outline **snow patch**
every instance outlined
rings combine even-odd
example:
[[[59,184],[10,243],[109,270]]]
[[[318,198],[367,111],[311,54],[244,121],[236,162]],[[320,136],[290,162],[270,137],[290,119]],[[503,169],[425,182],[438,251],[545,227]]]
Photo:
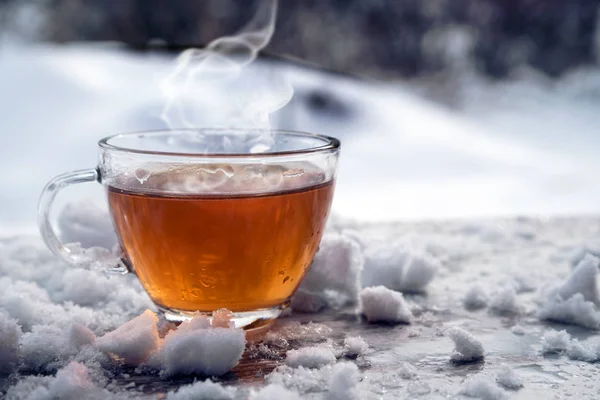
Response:
[[[446,334],[454,343],[455,347],[451,356],[451,361],[460,363],[477,361],[483,359],[484,355],[484,350],[483,346],[479,340],[475,338],[472,334],[461,328],[457,327],[447,329]]]

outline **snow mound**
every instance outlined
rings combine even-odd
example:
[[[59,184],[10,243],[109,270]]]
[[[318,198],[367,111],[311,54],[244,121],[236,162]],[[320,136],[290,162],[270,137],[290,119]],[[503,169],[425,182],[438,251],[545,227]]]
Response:
[[[192,384],[180,387],[175,391],[168,392],[166,399],[169,400],[232,400],[235,396],[236,391],[235,388],[229,387],[225,387],[208,379],[204,381],[199,381]]]
[[[252,400],[280,400],[284,399],[288,400],[300,400],[300,396],[296,393],[287,389],[284,387],[277,384],[270,384],[255,392],[251,393],[249,399]]]
[[[377,286],[375,287],[367,287],[360,292],[361,306],[361,312],[366,317],[369,322],[410,323],[413,317],[412,313],[409,308],[404,299],[402,293],[391,290],[383,286]]]
[[[509,316],[518,315],[523,312],[523,306],[519,303],[515,289],[511,287],[507,287],[493,294],[490,300],[490,310],[495,314],[501,316]]]
[[[105,334],[97,340],[97,347],[104,352],[112,354],[123,360],[124,363],[130,365],[138,365],[146,361],[160,346],[160,340],[157,328],[158,317],[151,310],[146,310],[139,316],[127,322],[113,331]]]
[[[568,299],[578,293],[580,293],[587,302],[591,302],[595,304],[599,304],[596,276],[597,278],[598,267],[600,264],[600,259],[587,253],[577,265],[566,282],[562,285],[558,291],[558,295],[563,299]]]
[[[483,359],[484,355],[484,348],[480,341],[475,338],[472,334],[461,328],[457,327],[447,329],[446,334],[454,343],[455,347],[451,356],[451,361],[460,363],[477,361]]]
[[[0,376],[7,375],[14,371],[17,367],[19,362],[19,341],[21,337],[21,329],[17,324],[15,320],[11,319],[3,313],[0,313]]]
[[[397,291],[421,293],[433,278],[436,272],[440,268],[440,264],[439,260],[429,253],[416,251],[401,245],[393,244],[378,244],[370,245],[365,251],[365,264],[362,276],[362,287],[383,286]]]
[[[513,369],[508,366],[504,366],[501,370],[496,376],[496,381],[498,384],[506,389],[513,390],[517,390],[523,387],[523,383],[521,378]]]
[[[552,354],[561,353],[566,351],[569,345],[571,338],[569,334],[564,330],[559,331],[553,330],[548,330],[543,336],[541,341],[542,347],[542,352],[545,354]]]
[[[325,365],[334,364],[336,360],[335,354],[332,349],[324,346],[312,346],[298,349],[299,350],[291,350],[286,353],[286,364],[291,367],[319,368]]]
[[[357,390],[357,384],[358,386],[360,376],[358,368],[355,364],[348,362],[342,362],[333,366],[329,380],[329,397],[333,400],[345,400],[360,399],[360,395]]]
[[[151,361],[152,365],[160,365],[163,375],[168,376],[178,375],[199,374],[206,376],[218,376],[226,373],[238,364],[244,351],[246,342],[245,333],[242,329],[222,328],[202,328],[194,329],[190,328],[196,324],[191,322],[183,331],[172,331],[166,336],[159,353]]]
[[[500,400],[505,399],[508,397],[506,392],[495,384],[494,380],[488,377],[476,375],[467,379],[463,385],[460,394],[469,397],[477,398],[483,400]]]
[[[564,301],[560,295],[551,295],[541,307],[538,312],[538,317],[543,320],[547,320],[567,324],[577,325],[591,329],[596,329],[600,328],[600,313],[594,304],[585,300],[582,294],[578,293]]]
[[[568,345],[566,354],[569,359],[590,362],[594,362],[598,361],[600,352],[598,347],[593,347],[588,344],[581,343],[578,339],[573,339]]]
[[[462,303],[465,309],[471,311],[481,309],[487,307],[489,301],[489,297],[481,286],[481,285],[476,284],[469,287],[469,288],[462,299]]]
[[[344,340],[343,355],[350,357],[355,357],[363,354],[367,351],[369,347],[365,340],[359,336],[354,337],[346,337]]]
[[[359,244],[353,239],[346,235],[337,233],[326,233],[321,240],[319,248],[309,269],[292,300],[292,308],[297,311],[315,312],[327,306],[338,308],[347,304],[356,304],[358,300],[358,294],[360,290],[360,276],[364,263],[362,252]]]

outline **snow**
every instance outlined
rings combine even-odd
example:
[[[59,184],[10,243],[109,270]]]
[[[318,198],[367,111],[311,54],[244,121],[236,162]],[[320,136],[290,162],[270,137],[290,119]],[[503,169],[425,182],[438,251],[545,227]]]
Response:
[[[138,365],[146,361],[160,346],[160,340],[157,329],[158,317],[151,310],[147,310],[139,316],[124,324],[115,330],[104,335],[97,340],[98,348],[103,351],[114,355],[122,359],[125,364],[132,365]]]
[[[453,341],[455,347],[452,353],[451,358],[452,361],[461,363],[464,362],[471,362],[483,359],[484,355],[484,349],[482,343],[478,340],[469,332],[459,327],[452,327],[446,331],[446,335]]]
[[[501,400],[507,398],[507,393],[495,384],[494,380],[488,377],[477,375],[466,380],[460,393],[468,397],[472,397],[484,400]]]
[[[513,369],[508,366],[504,366],[501,370],[496,377],[496,382],[501,386],[509,390],[517,390],[523,387],[522,378],[516,373],[514,369]]]
[[[569,359],[590,362],[595,362],[599,359],[598,348],[594,349],[589,344],[581,343],[578,339],[574,339],[567,345],[567,355]]]
[[[322,346],[312,346],[310,347],[304,347],[297,350],[291,350],[287,352],[285,361],[288,366],[293,367],[319,368],[325,365],[336,363],[336,356],[332,349]]]
[[[579,292],[586,301],[598,304],[599,300],[596,280],[600,263],[600,259],[587,253],[579,262],[567,280],[558,291],[558,295],[563,299],[568,299]]]
[[[360,292],[361,312],[366,318],[370,322],[411,323],[413,316],[404,299],[402,293],[391,290],[383,286],[378,286],[374,287],[367,287]]]
[[[107,210],[100,207],[93,202],[86,200],[81,200],[67,203],[60,213],[58,220],[58,226],[63,240],[67,243],[80,243],[83,248],[96,247],[100,247],[111,249],[117,244],[117,239]]]
[[[318,251],[310,267],[297,292],[292,299],[292,308],[297,311],[313,312],[318,311],[326,306],[334,306],[338,308],[347,304],[356,304],[358,300],[358,294],[360,290],[360,274],[363,268],[364,261],[361,249],[358,243],[348,236],[338,233],[326,233],[321,240]]]
[[[168,392],[166,399],[169,400],[233,400],[236,392],[235,388],[225,387],[208,379],[204,381],[198,381],[190,385],[182,386],[175,391]]]
[[[468,310],[472,311],[487,307],[489,301],[489,297],[482,287],[481,285],[477,284],[470,286],[466,293],[462,299],[463,306]]]
[[[284,399],[295,400],[299,400],[300,396],[296,393],[276,384],[270,384],[251,394],[249,398],[252,400],[277,400]]]
[[[346,337],[344,340],[344,347],[343,352],[345,356],[354,357],[364,354],[368,350],[369,346],[363,338],[359,336],[354,337]]]
[[[15,320],[9,318],[4,314],[0,312],[0,376],[7,375],[11,373],[18,366],[19,360],[19,342],[21,335],[21,330]]]
[[[542,352],[545,354],[561,353],[566,351],[569,345],[571,338],[569,334],[564,330],[559,331],[553,330],[549,330],[544,333],[541,342],[542,348]]]
[[[523,310],[521,304],[519,303],[515,289],[511,287],[506,288],[502,289],[492,295],[490,301],[490,310],[494,313],[498,315],[504,316],[509,315],[516,315],[521,314]]]
[[[343,400],[360,399],[361,396],[356,389],[359,381],[359,376],[360,376],[358,368],[355,364],[348,362],[342,362],[333,366],[329,380],[329,397],[333,400]]]

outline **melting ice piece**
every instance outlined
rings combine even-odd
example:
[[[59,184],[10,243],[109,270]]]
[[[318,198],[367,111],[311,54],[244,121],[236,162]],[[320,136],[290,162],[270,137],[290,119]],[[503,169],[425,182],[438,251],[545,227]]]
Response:
[[[343,353],[345,356],[354,357],[364,354],[368,349],[369,347],[365,340],[359,336],[354,337],[346,337],[344,340],[344,346]]]
[[[461,328],[457,327],[452,327],[445,332],[454,343],[455,347],[450,359],[455,362],[469,362],[481,360],[484,356],[484,350],[483,346],[479,340],[475,338],[472,334]]]
[[[377,286],[363,289],[360,294],[361,304],[361,311],[366,317],[369,322],[383,322],[406,323],[410,323],[413,316],[403,297],[402,293],[391,290],[383,286]]]
[[[545,354],[550,354],[561,353],[567,351],[571,338],[569,334],[564,330],[559,331],[553,330],[548,330],[543,336],[541,341],[542,347],[542,352]]]
[[[325,365],[336,363],[336,358],[332,349],[322,346],[313,346],[311,347],[306,347],[295,350],[288,351],[286,355],[286,364],[292,367],[319,368]]]
[[[333,400],[347,400],[360,399],[361,397],[357,390],[357,384],[358,386],[360,376],[358,368],[354,363],[346,362],[342,362],[333,366],[329,380],[329,397]]]
[[[129,365],[139,365],[145,361],[159,348],[160,340],[157,328],[158,317],[151,310],[147,310],[139,316],[129,321],[115,330],[97,339],[97,347],[104,352],[110,353],[122,358],[125,363]]]
[[[21,337],[21,329],[15,320],[11,319],[3,313],[0,313],[0,376],[9,374],[18,366],[19,360],[19,341]]]
[[[172,391],[167,394],[167,400],[233,400],[236,392],[234,387],[225,387],[218,383],[213,382],[208,379],[204,381],[199,381],[189,385],[179,387],[176,391]]]

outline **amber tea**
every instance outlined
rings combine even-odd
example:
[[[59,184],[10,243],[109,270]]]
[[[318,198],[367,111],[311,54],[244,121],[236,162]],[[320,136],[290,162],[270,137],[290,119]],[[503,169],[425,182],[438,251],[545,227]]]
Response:
[[[299,189],[257,194],[229,195],[167,195],[130,191],[108,187],[108,198],[114,223],[123,248],[143,286],[157,305],[184,311],[211,311],[221,308],[227,308],[233,311],[257,310],[280,305],[288,299],[299,284],[312,259],[321,237],[333,195],[333,180]],[[171,183],[167,177],[162,176],[162,180]]]

